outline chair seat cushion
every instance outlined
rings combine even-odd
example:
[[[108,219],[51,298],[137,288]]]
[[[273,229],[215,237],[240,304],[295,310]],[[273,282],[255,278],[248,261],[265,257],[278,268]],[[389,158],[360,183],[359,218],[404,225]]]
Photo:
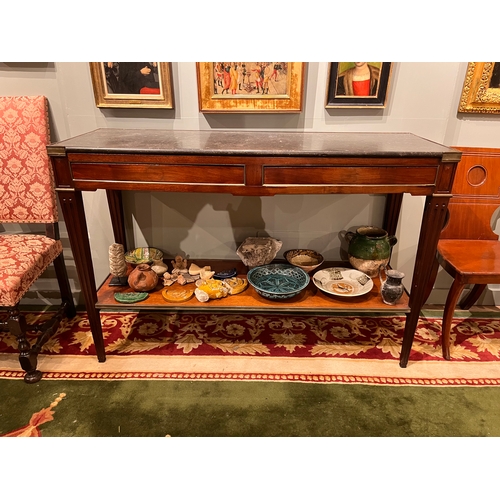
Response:
[[[500,283],[500,241],[494,240],[443,239],[439,241],[437,250],[440,264],[454,277],[461,275],[463,283],[485,283],[489,284]]]
[[[62,251],[62,243],[58,240],[54,240],[43,235],[13,235],[0,235],[0,306],[12,307],[17,304],[22,297],[29,289],[32,284],[46,269]]]

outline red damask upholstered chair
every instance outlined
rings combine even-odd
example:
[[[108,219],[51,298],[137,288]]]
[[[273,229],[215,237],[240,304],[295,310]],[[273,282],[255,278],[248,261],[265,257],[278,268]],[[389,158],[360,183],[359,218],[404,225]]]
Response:
[[[76,313],[63,256],[57,221],[58,217],[53,178],[46,150],[49,141],[48,108],[46,98],[42,96],[0,97],[0,307],[8,309],[7,320],[0,322],[1,327],[8,328],[17,340],[20,364],[26,373],[24,378],[27,383],[36,383],[43,375],[37,368],[37,358],[42,346],[56,330],[63,316],[73,317]],[[19,309],[20,300],[50,264],[54,264],[62,301],[61,307],[43,327],[38,327],[36,341],[31,345],[26,336],[27,324]],[[15,223],[17,228],[34,227],[43,229],[35,234],[5,232],[8,223]]]

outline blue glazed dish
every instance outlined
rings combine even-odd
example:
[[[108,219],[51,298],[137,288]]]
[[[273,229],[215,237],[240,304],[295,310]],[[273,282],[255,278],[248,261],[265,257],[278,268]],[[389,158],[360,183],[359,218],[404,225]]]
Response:
[[[273,300],[280,300],[292,298],[300,293],[310,283],[310,277],[305,271],[298,267],[287,264],[267,264],[269,265],[258,266],[250,270],[247,275],[248,281],[259,294],[266,298]]]
[[[230,269],[224,270],[214,274],[213,277],[214,279],[221,280],[228,279],[237,276],[237,272],[236,268],[232,268]]]

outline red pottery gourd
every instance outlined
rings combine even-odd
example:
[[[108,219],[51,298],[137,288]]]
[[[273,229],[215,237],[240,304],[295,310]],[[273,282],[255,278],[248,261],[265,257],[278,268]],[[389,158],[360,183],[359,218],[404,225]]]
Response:
[[[155,288],[159,280],[158,276],[151,266],[147,264],[138,264],[135,268],[130,274],[128,278],[128,283],[131,288],[135,291],[140,292],[147,292]]]

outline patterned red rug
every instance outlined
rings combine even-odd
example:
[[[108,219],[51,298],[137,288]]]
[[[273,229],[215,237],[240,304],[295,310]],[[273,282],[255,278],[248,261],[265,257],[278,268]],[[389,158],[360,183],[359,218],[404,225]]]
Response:
[[[248,380],[409,385],[500,385],[500,318],[455,318],[451,333],[451,362],[442,358],[440,343],[441,318],[421,318],[418,325],[408,368],[399,368],[399,357],[406,317],[367,317],[248,314],[123,313],[103,312],[101,317],[108,361],[101,363],[97,361],[86,314],[81,312],[72,320],[63,322],[57,334],[45,345],[39,358],[39,369],[44,372],[44,379],[135,379]],[[0,335],[0,378],[21,378],[23,373],[18,364],[16,339],[4,331]],[[30,313],[25,315],[29,324],[40,323],[48,313]]]

